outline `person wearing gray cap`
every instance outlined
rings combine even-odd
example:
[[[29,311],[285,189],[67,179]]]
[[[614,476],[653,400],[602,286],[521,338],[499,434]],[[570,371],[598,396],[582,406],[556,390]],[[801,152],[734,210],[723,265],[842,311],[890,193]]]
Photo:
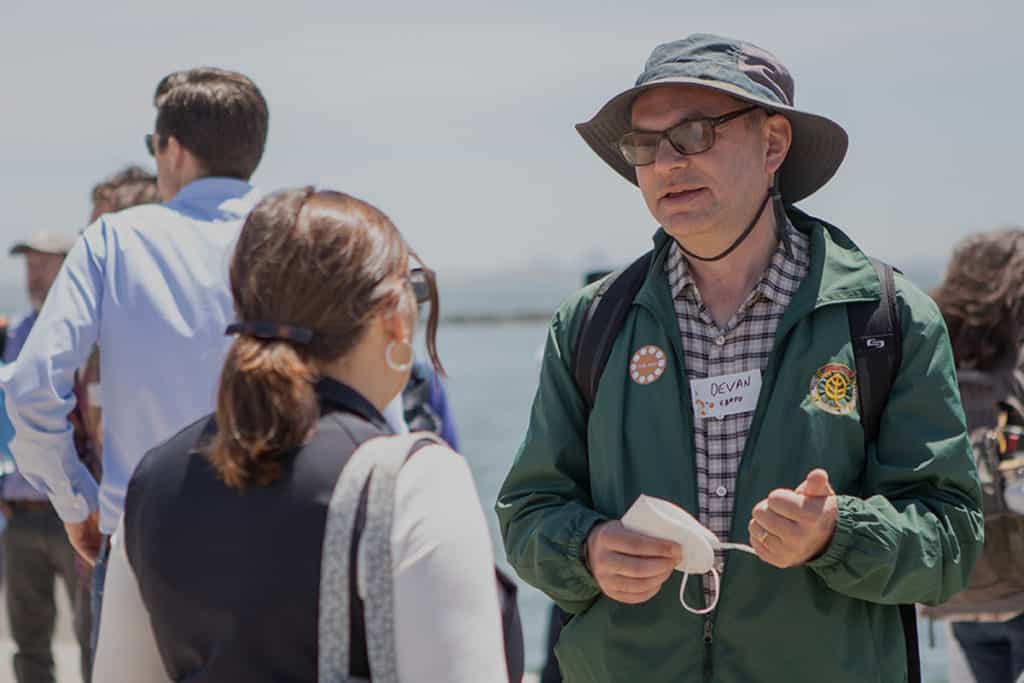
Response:
[[[57,614],[55,584],[58,577],[66,584],[73,608],[77,610],[75,551],[66,537],[61,521],[45,493],[38,492],[16,469],[0,478],[0,506],[8,521],[3,537],[4,572],[7,580],[6,605],[13,639],[17,649],[13,657],[15,680],[19,683],[54,680],[54,660],[51,645]],[[32,310],[12,321],[8,329],[3,354],[4,363],[11,363],[17,358],[38,316],[39,312],[67,254],[74,244],[74,236],[50,232],[40,232],[10,248],[11,255],[24,256],[26,265],[26,285]],[[90,658],[88,633],[79,633],[82,673],[86,677]]]
[[[9,253],[13,256],[25,256],[28,294],[33,311],[23,319],[34,321],[43,302],[59,271],[64,259],[74,243],[73,236],[52,232],[38,232],[28,239],[12,246]],[[24,342],[24,336],[17,341]],[[31,328],[31,321],[27,325]]]
[[[831,179],[843,161],[849,139],[837,122],[795,107],[793,77],[775,56],[751,43],[699,33],[655,48],[635,85],[614,97],[577,131],[602,160],[635,186],[658,224],[653,250],[623,271],[583,289],[562,305],[552,322],[527,433],[496,504],[509,563],[571,615],[555,647],[564,680],[574,682],[649,681],[901,681],[920,677],[914,616],[909,603],[940,603],[964,587],[982,543],[980,495],[945,325],[934,303],[902,276],[864,254],[843,231],[794,207]]]

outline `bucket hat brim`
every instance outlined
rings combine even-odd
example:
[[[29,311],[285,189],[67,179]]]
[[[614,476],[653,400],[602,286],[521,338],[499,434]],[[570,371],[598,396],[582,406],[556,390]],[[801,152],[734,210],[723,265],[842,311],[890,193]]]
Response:
[[[617,145],[622,136],[631,130],[631,116],[633,103],[640,94],[653,88],[669,85],[690,85],[725,93],[739,100],[762,106],[787,118],[792,126],[792,143],[786,158],[778,172],[779,189],[786,203],[794,203],[809,196],[826,184],[834,175],[844,159],[848,145],[848,135],[839,124],[825,117],[800,110],[773,100],[756,97],[749,92],[731,83],[687,76],[671,76],[650,81],[622,92],[608,101],[591,120],[576,125],[577,130],[587,144],[612,168],[633,184],[638,184],[635,168],[626,162],[619,152]]]

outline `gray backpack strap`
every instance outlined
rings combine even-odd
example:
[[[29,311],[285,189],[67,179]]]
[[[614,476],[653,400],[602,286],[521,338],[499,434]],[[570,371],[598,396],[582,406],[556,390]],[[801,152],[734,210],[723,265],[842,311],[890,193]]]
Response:
[[[329,504],[322,548],[318,625],[318,683],[349,683],[357,680],[349,676],[351,652],[350,614],[352,609],[349,590],[350,550],[355,532],[356,515],[362,491],[373,469],[372,458],[362,456],[372,441],[367,441],[350,457],[336,483]]]
[[[364,602],[366,641],[373,683],[398,683],[394,620],[394,597],[391,544],[395,491],[398,474],[414,445],[425,440],[443,443],[434,434],[416,433],[406,435],[375,438],[362,444],[343,469],[330,500],[323,544],[320,587],[318,683],[354,683],[359,680],[349,675],[351,654],[349,587],[351,569],[349,559],[355,531],[356,515],[362,493],[369,479],[365,524],[359,544],[357,585]]]

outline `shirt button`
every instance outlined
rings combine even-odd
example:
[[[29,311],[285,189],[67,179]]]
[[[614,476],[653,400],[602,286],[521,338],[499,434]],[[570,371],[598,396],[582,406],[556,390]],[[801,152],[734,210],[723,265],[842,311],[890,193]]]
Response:
[[[728,492],[727,488],[724,486],[719,486],[716,490],[715,492],[717,496],[721,498],[726,496]]]
[[[718,346],[722,346],[725,344],[726,340],[724,335],[720,336],[719,336],[714,339],[714,343]]]

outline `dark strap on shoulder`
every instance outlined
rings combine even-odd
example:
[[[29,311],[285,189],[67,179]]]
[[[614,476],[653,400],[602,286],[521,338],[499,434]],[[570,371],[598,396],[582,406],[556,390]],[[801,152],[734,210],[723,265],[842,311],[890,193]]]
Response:
[[[881,296],[879,301],[856,302],[847,306],[848,318],[856,365],[860,417],[866,444],[874,442],[878,437],[881,419],[893,383],[901,363],[902,331],[893,268],[873,258],[871,262],[881,282]],[[905,641],[909,683],[918,683],[922,680],[916,610],[913,604],[898,605]]]
[[[623,270],[607,276],[598,289],[595,297],[588,307],[575,347],[572,359],[572,371],[575,382],[589,409],[593,406],[600,380],[615,341],[635,298],[645,279],[651,263],[653,251],[649,251]]]
[[[407,460],[411,458],[425,447],[438,444],[438,442],[432,439],[425,438],[416,441],[410,448],[406,458]]]
[[[901,325],[894,278],[893,267],[875,259],[870,259],[881,283],[881,297],[879,301],[855,302],[847,306],[851,338],[856,364],[859,406],[866,444],[875,441],[878,435],[882,413],[885,407],[892,384],[901,362]]]

